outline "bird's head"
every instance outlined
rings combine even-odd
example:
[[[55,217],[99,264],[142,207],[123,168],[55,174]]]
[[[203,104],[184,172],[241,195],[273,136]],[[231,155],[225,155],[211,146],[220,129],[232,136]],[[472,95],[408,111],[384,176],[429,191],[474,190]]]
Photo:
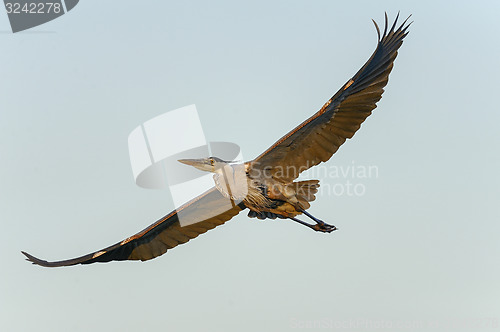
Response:
[[[221,168],[230,163],[228,162],[216,157],[207,157],[209,158],[191,159],[183,159],[177,160],[180,162],[184,164],[192,166],[200,170],[207,172],[212,172],[212,173],[216,172],[216,170]]]

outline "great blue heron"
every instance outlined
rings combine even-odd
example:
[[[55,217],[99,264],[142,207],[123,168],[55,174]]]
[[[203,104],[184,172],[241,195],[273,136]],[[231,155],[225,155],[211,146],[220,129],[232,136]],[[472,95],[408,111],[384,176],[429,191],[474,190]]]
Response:
[[[310,206],[309,202],[314,200],[319,186],[319,181],[315,180],[294,182],[301,172],[329,159],[347,139],[352,137],[380,100],[399,49],[411,23],[406,24],[408,18],[396,29],[398,16],[389,30],[387,14],[385,14],[385,30],[381,36],[379,26],[374,22],[378,35],[378,44],[374,53],[361,69],[316,113],[280,139],[267,150],[252,161],[239,164],[231,164],[215,157],[200,159],[185,159],[179,161],[202,170],[214,173],[215,186],[159,220],[142,231],[112,246],[81,257],[62,261],[48,262],[23,252],[29,261],[42,266],[52,267],[126,260],[148,260],[164,254],[167,250],[187,242],[210,229],[223,224],[246,208],[250,209],[248,217],[291,219],[319,232],[331,232],[337,228],[314,217],[306,211]],[[297,218],[302,213],[314,221],[312,225]],[[181,225],[180,216],[188,221],[188,225]]]

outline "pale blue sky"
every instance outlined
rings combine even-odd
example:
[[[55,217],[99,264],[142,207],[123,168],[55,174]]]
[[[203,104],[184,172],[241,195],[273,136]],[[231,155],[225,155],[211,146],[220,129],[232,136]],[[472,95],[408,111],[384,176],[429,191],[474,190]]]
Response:
[[[445,331],[448,323],[457,323],[460,331],[482,331],[472,324],[493,318],[500,324],[499,168],[500,116],[497,100],[500,72],[500,2],[420,1],[412,5],[398,1],[255,1],[250,4],[236,1],[184,2],[81,1],[69,14],[25,33],[11,34],[6,14],[0,16],[0,84],[2,107],[0,114],[0,219],[3,231],[1,246],[3,265],[0,287],[0,330],[5,331],[297,331],[300,324],[360,322],[334,331],[379,331],[374,322],[414,323],[394,331]],[[239,144],[249,160],[314,112],[365,63],[375,48],[377,35],[370,18],[382,24],[385,10],[392,21],[398,10],[415,21],[398,56],[382,101],[357,134],[339,150],[326,166],[376,165],[379,177],[358,180],[367,190],[363,196],[320,195],[311,207],[313,214],[339,227],[339,232],[320,235],[290,221],[256,221],[243,213],[225,225],[146,263],[124,262],[48,269],[28,264],[19,251],[24,250],[45,259],[64,259],[92,252],[134,234],[173,209],[168,191],[145,190],[134,185],[128,154],[127,135],[143,122],[165,112],[196,103],[208,141],[230,141]],[[323,177],[323,187],[347,180]]]

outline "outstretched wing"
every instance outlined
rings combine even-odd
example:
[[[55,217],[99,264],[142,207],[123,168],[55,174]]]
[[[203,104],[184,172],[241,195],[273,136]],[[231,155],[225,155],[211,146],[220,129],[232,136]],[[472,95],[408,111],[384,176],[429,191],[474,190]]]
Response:
[[[129,260],[148,260],[164,254],[168,250],[186,242],[209,230],[225,223],[246,207],[242,203],[238,204],[224,196],[214,187],[159,220],[142,231],[110,247],[73,259],[51,262],[39,259],[27,253],[22,252],[32,263],[47,267],[54,267],[103,262]]]
[[[388,32],[388,18],[385,14],[385,28],[382,37],[375,21],[373,21],[377,30],[379,39],[377,48],[371,57],[361,69],[315,114],[287,134],[254,160],[250,162],[250,169],[260,174],[265,173],[283,181],[289,182],[298,177],[301,172],[329,159],[347,139],[352,137],[380,100],[399,49],[407,33],[406,31],[410,24],[406,25],[407,19],[395,30],[398,16]]]

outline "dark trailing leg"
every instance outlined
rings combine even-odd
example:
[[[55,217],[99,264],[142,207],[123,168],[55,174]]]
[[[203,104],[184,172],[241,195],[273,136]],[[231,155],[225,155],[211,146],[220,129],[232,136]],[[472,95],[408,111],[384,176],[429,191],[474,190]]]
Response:
[[[303,213],[317,223],[313,225],[292,217],[290,219],[295,221],[316,231],[329,233],[337,229],[335,226],[327,224],[321,220],[318,219],[313,216],[307,212],[306,211],[302,211]]]

